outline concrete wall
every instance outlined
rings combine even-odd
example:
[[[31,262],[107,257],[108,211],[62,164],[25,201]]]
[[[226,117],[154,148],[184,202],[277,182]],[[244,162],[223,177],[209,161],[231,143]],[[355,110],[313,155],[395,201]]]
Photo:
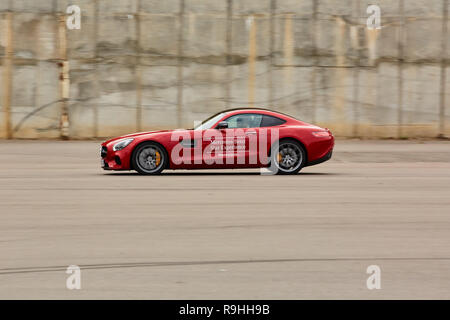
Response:
[[[18,138],[55,138],[61,136],[61,114],[68,113],[68,133],[71,138],[105,137],[136,131],[163,128],[192,127],[193,123],[225,108],[256,106],[271,108],[288,113],[306,121],[329,127],[337,136],[372,137],[405,137],[450,135],[449,0],[172,0],[0,0],[0,55],[2,63],[0,77],[0,136]],[[58,19],[70,4],[78,4],[82,11],[81,30],[67,30]],[[368,4],[378,4],[381,8],[382,30],[367,30]],[[62,88],[63,64],[68,61],[69,92],[66,100]],[[8,36],[12,37],[12,52],[8,59]]]

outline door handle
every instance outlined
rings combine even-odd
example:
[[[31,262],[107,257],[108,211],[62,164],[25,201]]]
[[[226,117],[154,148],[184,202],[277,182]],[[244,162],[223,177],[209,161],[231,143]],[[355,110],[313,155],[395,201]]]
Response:
[[[248,131],[244,133],[247,135],[256,134],[256,131]]]

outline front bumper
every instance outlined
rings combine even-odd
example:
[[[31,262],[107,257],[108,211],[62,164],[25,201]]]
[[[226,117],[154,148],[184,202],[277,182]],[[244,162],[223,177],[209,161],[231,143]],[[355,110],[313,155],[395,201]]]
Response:
[[[102,145],[100,154],[101,158],[101,167],[105,170],[130,170],[128,152],[123,150],[117,151],[112,151],[112,146],[108,147],[109,146]]]

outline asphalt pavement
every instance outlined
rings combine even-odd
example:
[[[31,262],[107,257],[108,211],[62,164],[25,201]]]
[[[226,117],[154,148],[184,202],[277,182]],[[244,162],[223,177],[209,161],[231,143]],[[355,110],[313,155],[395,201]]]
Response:
[[[0,299],[65,299],[117,298],[158,299],[417,299],[450,299],[450,141],[374,141],[338,140],[333,158],[326,163],[306,168],[294,176],[262,176],[259,170],[169,171],[160,176],[141,176],[131,172],[105,172],[100,167],[99,142],[67,141],[0,141]],[[81,290],[66,289],[67,268],[70,264],[81,267]],[[377,264],[381,271],[381,289],[368,290],[366,267]]]

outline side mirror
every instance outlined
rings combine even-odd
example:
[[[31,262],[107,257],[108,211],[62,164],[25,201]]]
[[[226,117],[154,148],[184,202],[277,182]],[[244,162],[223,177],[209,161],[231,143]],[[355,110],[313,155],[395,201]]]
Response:
[[[219,123],[217,126],[217,129],[224,129],[228,128],[228,122],[224,121],[220,122]]]

